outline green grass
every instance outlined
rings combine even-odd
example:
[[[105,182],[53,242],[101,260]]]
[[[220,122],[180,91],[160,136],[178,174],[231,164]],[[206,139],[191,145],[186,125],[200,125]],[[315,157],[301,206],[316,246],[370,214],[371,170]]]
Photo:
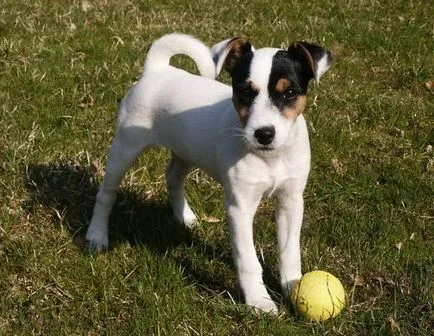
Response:
[[[434,21],[429,1],[389,1],[387,6],[376,1],[204,1],[188,4],[184,1],[36,1],[0,0],[0,335],[409,335],[431,335],[434,328],[434,149],[434,91],[426,89],[424,83],[434,79]],[[244,309],[232,262],[221,188],[200,172],[191,173],[187,186],[190,202],[200,217],[216,217],[218,224],[204,220],[192,233],[174,224],[167,203],[164,175],[168,151],[155,148],[144,154],[124,179],[111,218],[111,250],[98,256],[86,253],[84,238],[114,129],[118,102],[140,74],[147,49],[155,38],[173,30],[193,34],[210,44],[241,33],[249,36],[256,47],[287,45],[298,38],[323,44],[334,52],[334,64],[319,86],[311,85],[307,115],[313,152],[312,168],[306,193],[306,227],[302,233],[302,270],[324,269],[340,277],[348,293],[348,307],[339,317],[324,323],[311,323],[298,319],[279,292],[275,234],[273,219],[274,201],[266,199],[259,209],[255,223],[257,248],[264,266],[266,283],[281,306],[279,317],[258,316]],[[192,62],[177,57],[175,65],[194,71]]]

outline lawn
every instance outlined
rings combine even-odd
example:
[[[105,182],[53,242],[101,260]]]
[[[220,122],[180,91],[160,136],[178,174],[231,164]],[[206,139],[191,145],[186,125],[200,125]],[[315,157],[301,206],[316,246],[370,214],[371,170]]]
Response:
[[[396,335],[432,335],[434,328],[434,93],[434,21],[432,5],[429,1],[301,1],[123,1],[119,0],[49,1],[0,0],[0,335]],[[305,223],[301,238],[303,272],[324,269],[341,278],[347,293],[347,307],[337,318],[320,324],[298,318],[279,289],[273,198],[262,202],[255,220],[256,247],[264,268],[264,278],[281,311],[277,317],[255,314],[244,307],[232,261],[221,187],[198,170],[189,175],[187,187],[189,203],[203,221],[191,231],[174,224],[168,205],[164,174],[168,159],[168,150],[155,148],[145,152],[124,179],[110,221],[110,250],[95,255],[87,252],[84,236],[90,219],[96,193],[103,176],[107,151],[114,133],[117,105],[127,90],[140,75],[147,50],[154,39],[173,30],[193,34],[209,45],[239,34],[247,35],[255,47],[288,46],[294,39],[321,43],[333,52],[334,64],[317,85],[311,84],[306,113],[312,145],[312,168],[305,194]],[[189,71],[196,71],[191,60],[178,56],[172,63]],[[227,74],[218,79],[227,82]]]

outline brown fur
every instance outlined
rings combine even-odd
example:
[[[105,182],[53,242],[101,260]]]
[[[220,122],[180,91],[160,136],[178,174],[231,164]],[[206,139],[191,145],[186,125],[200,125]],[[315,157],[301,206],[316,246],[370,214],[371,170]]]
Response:
[[[247,106],[244,106],[240,104],[238,99],[235,94],[232,98],[233,104],[239,115],[240,120],[243,125],[246,125],[248,118],[248,114],[249,110]]]
[[[295,120],[304,110],[306,105],[306,96],[302,95],[303,96],[298,96],[298,97],[294,105],[290,107],[285,107],[281,112],[284,117],[291,120]]]
[[[284,78],[278,80],[276,85],[275,87],[275,91],[281,93],[283,93],[288,87],[290,83],[288,79]]]
[[[230,50],[226,59],[223,66],[230,74],[237,61],[243,54],[244,48],[248,45],[250,45],[250,43],[246,37],[242,36],[234,38],[227,44],[226,49]]]
[[[300,54],[301,53],[304,57],[306,59],[311,71],[313,77],[315,73],[315,67],[313,59],[309,51],[300,43],[294,42],[290,47],[290,49],[293,48],[297,51],[296,52]]]
[[[259,89],[251,80],[247,80],[246,83],[250,88],[250,89],[256,93],[259,93]]]

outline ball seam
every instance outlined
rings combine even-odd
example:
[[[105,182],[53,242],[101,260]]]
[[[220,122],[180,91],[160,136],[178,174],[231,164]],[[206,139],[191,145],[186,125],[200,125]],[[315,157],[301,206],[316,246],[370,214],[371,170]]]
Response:
[[[326,278],[327,290],[329,294],[331,300],[332,308],[333,306],[332,311],[330,317],[333,317],[335,312],[335,305],[334,300],[332,294],[330,290],[329,283],[329,274],[326,274]]]

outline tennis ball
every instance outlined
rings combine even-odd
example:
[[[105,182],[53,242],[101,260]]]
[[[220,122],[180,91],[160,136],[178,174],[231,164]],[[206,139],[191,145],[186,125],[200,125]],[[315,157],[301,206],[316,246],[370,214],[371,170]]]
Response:
[[[324,321],[330,318],[338,315],[345,305],[345,292],[340,280],[328,272],[322,271],[311,271],[313,272],[306,273],[293,288],[291,294],[291,300],[297,313],[309,320],[320,321]]]

